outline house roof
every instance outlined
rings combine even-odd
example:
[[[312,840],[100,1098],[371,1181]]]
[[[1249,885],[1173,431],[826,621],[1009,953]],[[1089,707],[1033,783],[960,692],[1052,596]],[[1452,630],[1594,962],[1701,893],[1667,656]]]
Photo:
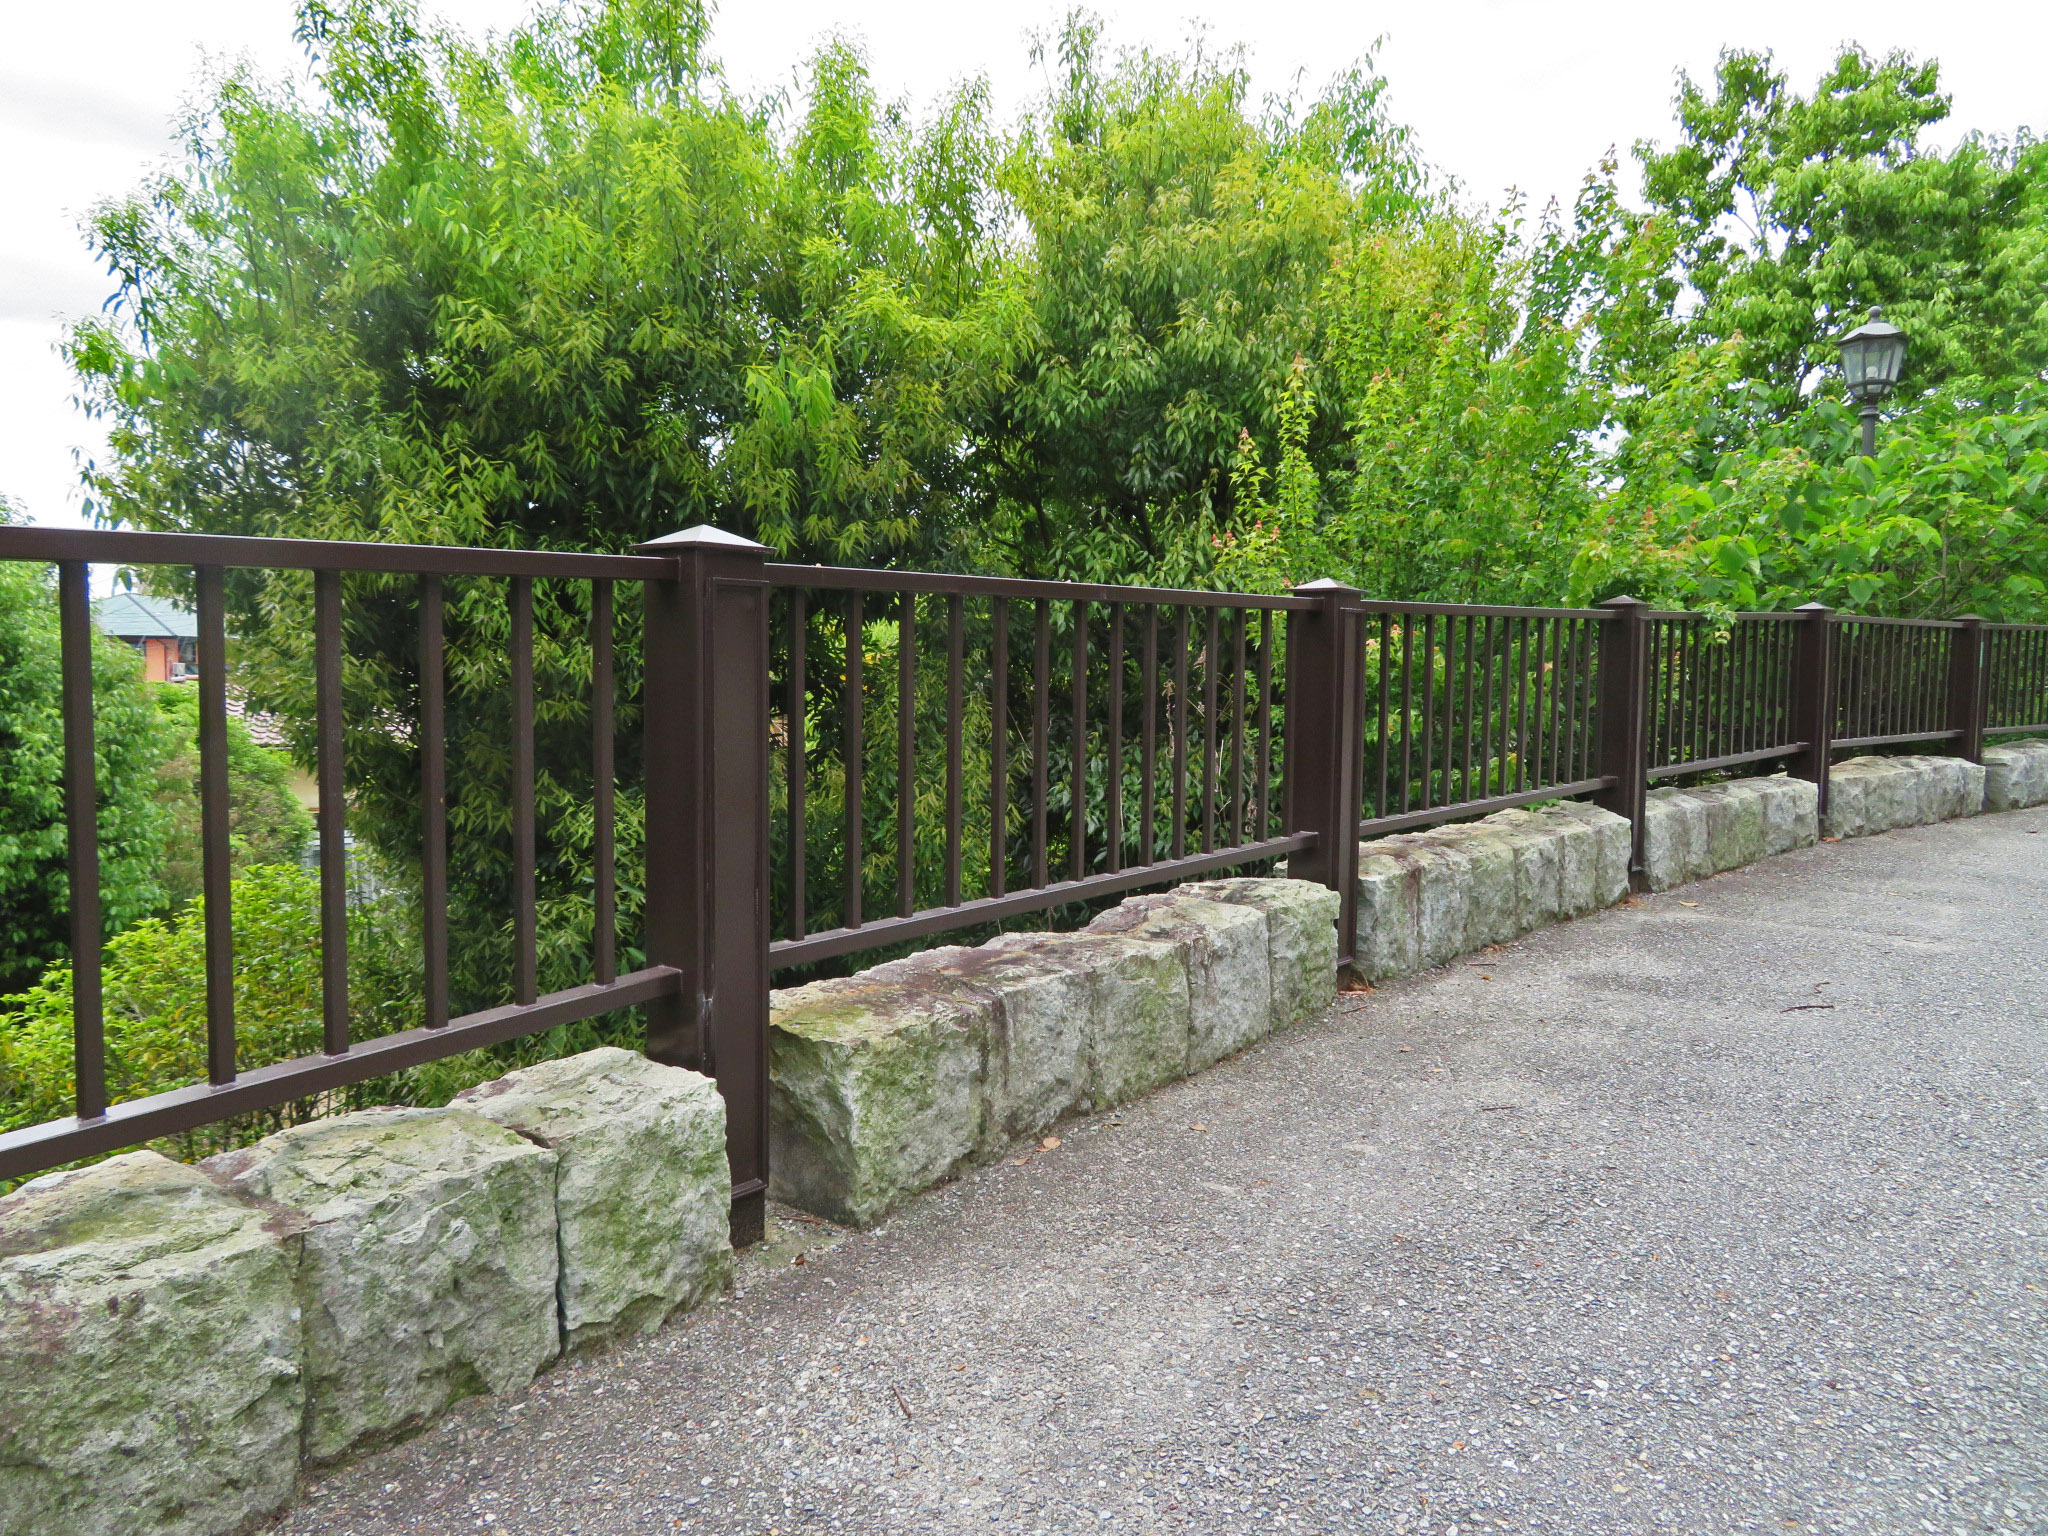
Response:
[[[155,638],[178,639],[197,639],[196,617],[190,611],[170,600],[133,593],[118,593],[94,602],[94,615],[97,626],[106,634],[123,639]]]

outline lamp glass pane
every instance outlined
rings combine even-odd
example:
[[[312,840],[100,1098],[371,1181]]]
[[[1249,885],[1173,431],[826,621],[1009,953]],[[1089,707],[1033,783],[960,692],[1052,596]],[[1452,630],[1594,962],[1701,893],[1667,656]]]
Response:
[[[1840,351],[1845,380],[1850,390],[1854,392],[1860,388],[1865,375],[1868,350],[1867,343],[1859,339],[1848,341],[1840,347]]]
[[[1873,372],[1876,378],[1888,387],[1896,383],[1902,370],[1904,343],[1902,337],[1889,337],[1879,343],[1878,355],[1873,361]]]

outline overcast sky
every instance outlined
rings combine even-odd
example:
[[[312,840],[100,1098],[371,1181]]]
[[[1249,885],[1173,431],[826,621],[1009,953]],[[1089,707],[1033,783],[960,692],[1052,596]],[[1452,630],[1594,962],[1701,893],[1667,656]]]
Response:
[[[2048,56],[2048,7],[2035,0],[1820,4],[1805,0],[1726,0],[1682,7],[1645,0],[1435,0],[1429,4],[1319,4],[1290,0],[1103,0],[1112,41],[1175,45],[1200,25],[1215,44],[1246,43],[1258,93],[1315,85],[1366,52],[1377,37],[1393,115],[1415,128],[1426,156],[1462,183],[1471,201],[1495,204],[1513,186],[1534,204],[1569,199],[1599,156],[1643,137],[1668,138],[1675,71],[1708,72],[1722,47],[1768,47],[1807,85],[1844,40],[1938,58],[1956,107],[1942,141],[1968,131],[2048,130],[2041,61]],[[268,72],[302,71],[289,0],[0,0],[0,488],[44,522],[78,518],[75,451],[104,452],[93,426],[71,405],[72,380],[52,350],[65,318],[96,310],[111,288],[78,237],[79,217],[97,201],[126,192],[168,148],[168,126],[209,56],[248,56]],[[1043,86],[1028,64],[1028,35],[1054,27],[1067,0],[990,4],[777,0],[724,8],[715,27],[714,50],[743,89],[786,82],[817,38],[836,30],[864,42],[881,93],[923,104],[961,78],[985,73],[1005,114]],[[530,11],[534,0],[421,0],[472,32],[504,28]]]

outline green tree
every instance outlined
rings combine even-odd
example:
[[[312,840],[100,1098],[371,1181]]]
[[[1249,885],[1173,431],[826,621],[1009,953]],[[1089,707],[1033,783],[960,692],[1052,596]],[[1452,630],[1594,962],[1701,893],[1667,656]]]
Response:
[[[1325,322],[1319,299],[1332,266],[1357,230],[1405,217],[1419,205],[1422,172],[1381,106],[1382,82],[1365,67],[1345,74],[1301,111],[1282,103],[1259,116],[1247,110],[1245,70],[1237,57],[1129,51],[1106,60],[1098,23],[1077,13],[1049,47],[1059,73],[1049,97],[1024,125],[1002,177],[1028,231],[1033,341],[990,421],[982,449],[1005,512],[979,554],[987,563],[1082,579],[1203,579],[1215,530],[1234,526],[1232,475],[1242,431],[1277,450],[1278,404],[1295,357],[1318,355]],[[1339,423],[1322,416],[1310,434],[1310,453],[1320,458],[1340,436]]]
[[[290,758],[255,742],[243,720],[229,716],[227,728],[231,858],[237,870],[260,864],[297,864],[304,858],[314,836],[314,821],[292,792]],[[203,852],[199,803],[198,690],[188,685],[168,684],[155,688],[157,706],[172,748],[158,769],[158,796],[168,815],[162,885],[166,907],[179,907],[200,893]]]
[[[690,0],[630,0],[554,10],[486,45],[423,25],[405,0],[307,1],[300,14],[316,77],[308,95],[235,71],[219,82],[189,124],[184,164],[94,220],[93,239],[121,285],[110,315],[77,328],[71,354],[115,449],[89,476],[100,515],[146,528],[612,551],[698,521],[761,537],[791,556],[844,562],[936,557],[975,495],[962,450],[973,418],[1004,385],[1022,308],[1002,269],[989,179],[996,152],[979,87],[962,88],[920,126],[874,99],[858,56],[835,43],[817,55],[800,96],[748,103],[729,91],[704,55],[705,10]],[[468,1002],[496,1000],[505,960],[510,810],[503,586],[459,581],[449,591],[451,826],[463,849],[453,907]],[[417,845],[417,744],[392,722],[415,718],[417,682],[410,588],[370,578],[348,582],[350,794],[356,828],[405,864]],[[544,583],[538,595],[543,898],[570,928],[588,923],[587,591]],[[251,702],[296,722],[292,750],[310,762],[310,587],[303,579],[240,573],[230,598]],[[622,743],[634,742],[635,596],[621,592]],[[622,857],[634,855],[637,763],[623,760]]]
[[[1844,50],[1808,94],[1799,94],[1767,53],[1729,51],[1707,85],[1681,75],[1675,145],[1638,144],[1645,204],[1624,210],[1608,175],[1593,191],[1588,278],[1601,322],[1601,361],[1619,383],[1647,398],[1668,385],[1686,353],[1729,343],[1736,376],[1747,382],[1741,414],[1723,416],[1726,428],[1786,419],[1798,413],[1835,364],[1833,341],[1878,304],[1913,337],[1898,405],[1938,392],[1999,407],[2048,371],[2048,312],[2038,300],[2048,276],[2048,146],[2022,133],[2008,141],[1971,134],[1945,153],[1924,146],[1922,135],[1950,114],[1935,61]]]
[[[63,787],[63,732],[59,634],[55,587],[46,568],[0,562],[0,989],[24,984],[68,951],[70,907]],[[164,814],[153,793],[167,747],[137,655],[119,642],[96,636],[92,652],[101,904],[105,930],[116,934],[161,908]]]

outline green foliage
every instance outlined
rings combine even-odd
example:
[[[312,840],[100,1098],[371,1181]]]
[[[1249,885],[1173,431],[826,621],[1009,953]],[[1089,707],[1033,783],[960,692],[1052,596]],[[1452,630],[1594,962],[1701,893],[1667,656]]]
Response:
[[[1935,392],[1998,404],[2040,378],[2048,363],[2048,312],[2038,302],[2048,268],[2048,146],[2023,134],[2009,142],[1970,135],[1945,154],[1922,146],[1920,135],[1949,115],[1935,62],[1847,49],[1804,96],[1795,91],[1767,53],[1724,53],[1709,86],[1682,76],[1676,106],[1681,139],[1672,148],[1639,144],[1646,206],[1608,221],[1599,272],[1603,359],[1616,379],[1655,395],[1685,352],[1731,342],[1738,374],[1752,383],[1740,420],[1761,424],[1796,415],[1836,361],[1833,342],[1877,304],[1912,337],[1900,401]]]
[[[67,954],[70,907],[63,791],[63,720],[56,592],[46,569],[0,562],[0,988],[26,984],[47,964]],[[153,792],[167,747],[138,655],[119,642],[95,636],[92,654],[101,904],[105,931],[116,934],[161,908],[164,814]]]
[[[230,846],[233,867],[239,870],[256,864],[299,863],[311,846],[314,822],[291,790],[291,762],[285,754],[256,744],[243,721],[230,715],[227,722]],[[166,908],[176,908],[200,894],[203,856],[199,802],[198,690],[190,685],[168,684],[155,687],[157,707],[172,749],[158,769],[159,797],[168,817],[162,883]]]
[[[1633,586],[1648,597],[1738,609],[1784,609],[1817,600],[1850,611],[1914,617],[1950,617],[1970,611],[1999,622],[2041,622],[2048,610],[2048,408],[1981,414],[1939,397],[1888,430],[1874,458],[1861,457],[1859,423],[1847,407],[1820,401],[1782,428],[1765,429],[1750,446],[1724,454],[1708,477],[1674,476],[1634,522],[1630,538],[1587,548],[1579,579],[1587,586],[1613,586],[1615,574],[1595,562],[1633,564]]]
[[[984,448],[1003,512],[977,552],[986,563],[1087,580],[1129,579],[1140,571],[1171,582],[1205,579],[1215,527],[1235,524],[1231,480],[1242,432],[1269,438],[1294,358],[1320,352],[1325,278],[1355,233],[1406,218],[1421,206],[1421,173],[1380,104],[1382,83],[1365,68],[1345,74],[1298,113],[1287,103],[1256,116],[1246,110],[1246,76],[1239,59],[1133,51],[1106,60],[1096,23],[1073,16],[1052,47],[1058,74],[1050,96],[1023,126],[1002,178],[1026,225],[1034,342],[989,422]],[[1338,423],[1322,419],[1312,434],[1318,454],[1335,439]]]
[[[116,1102],[203,1082],[206,1074],[205,907],[196,899],[170,918],[147,918],[108,942],[103,973],[107,1082]],[[289,865],[255,865],[236,875],[231,900],[236,948],[234,999],[238,1068],[246,1070],[319,1051],[322,1040],[318,875]],[[463,1089],[535,1060],[638,1038],[614,1015],[440,1061],[156,1142],[169,1155],[189,1159],[250,1142],[285,1125],[372,1104],[442,1105]],[[22,993],[0,998],[0,1132],[64,1116],[72,1111],[71,967],[58,963]],[[418,1007],[417,910],[401,900],[358,903],[349,914],[351,1031],[357,1041],[410,1026]]]

